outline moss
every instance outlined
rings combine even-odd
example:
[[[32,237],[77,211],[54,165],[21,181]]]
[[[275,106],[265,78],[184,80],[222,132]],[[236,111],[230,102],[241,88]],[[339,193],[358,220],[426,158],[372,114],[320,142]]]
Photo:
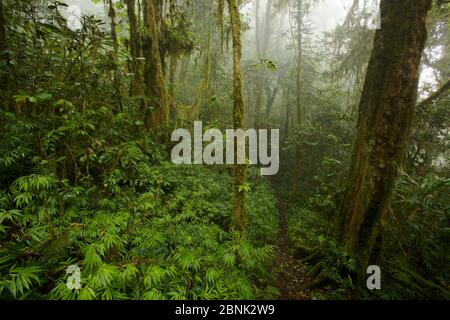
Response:
[[[369,64],[365,83],[360,102],[357,138],[354,149],[347,190],[340,211],[342,219],[342,231],[341,240],[348,249],[357,253],[360,262],[357,279],[365,272],[366,266],[370,264],[373,257],[382,222],[390,201],[399,169],[403,163],[406,147],[409,141],[417,94],[419,66],[426,39],[426,17],[430,6],[431,0],[411,1],[381,1],[382,28],[375,34],[374,47]]]
[[[234,100],[233,117],[234,129],[239,129],[244,127],[244,116],[245,112],[244,108],[243,91],[243,85],[241,67],[241,59],[242,53],[241,40],[242,28],[241,19],[237,2],[234,0],[227,0],[231,19],[232,36],[233,44],[233,65],[234,73],[233,94]],[[244,185],[246,178],[246,165],[235,164],[234,167],[234,194],[233,223],[235,229],[241,232],[245,232],[247,216],[245,205],[245,201],[246,195],[240,186]]]

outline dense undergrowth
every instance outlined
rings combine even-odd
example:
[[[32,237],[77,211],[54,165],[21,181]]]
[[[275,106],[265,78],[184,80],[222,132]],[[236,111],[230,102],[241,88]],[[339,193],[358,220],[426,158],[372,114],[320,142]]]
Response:
[[[151,131],[144,123],[152,107],[142,108],[143,98],[127,94],[133,74],[118,67],[132,61],[127,49],[115,47],[105,23],[91,16],[83,16],[80,30],[70,31],[60,12],[66,5],[59,2],[52,6],[25,1],[7,3],[11,21],[9,37],[8,65],[2,64],[1,75],[8,83],[8,90],[1,93],[0,110],[0,299],[232,299],[269,298],[277,296],[268,270],[273,258],[271,243],[277,233],[277,216],[274,197],[265,181],[253,174],[250,182],[248,231],[245,237],[230,230],[232,191],[231,167],[208,168],[201,166],[176,166],[170,163],[167,140],[170,130]],[[66,285],[71,276],[65,272],[71,265],[79,265],[81,272],[81,290],[70,290]]]
[[[449,245],[449,209],[446,196],[450,193],[450,180],[431,174],[419,180],[404,174],[397,183],[396,192],[385,226],[385,235],[383,240],[382,255],[379,263],[382,270],[382,290],[361,292],[361,298],[374,299],[450,299],[449,262],[450,258]],[[301,250],[312,249],[316,253],[299,259],[307,268],[310,275],[315,277],[320,271],[321,277],[321,287],[325,290],[313,292],[312,297],[319,299],[348,299],[356,287],[349,275],[355,270],[356,265],[354,256],[339,245],[332,231],[333,215],[322,207],[302,206],[297,204],[290,207],[289,214],[288,235],[293,247]],[[334,197],[329,195],[324,198],[324,203],[328,203],[329,199]],[[316,196],[312,201],[305,203],[316,203]]]
[[[231,299],[269,298],[276,296],[276,290],[271,287],[272,276],[267,272],[273,258],[272,248],[267,244],[274,240],[277,230],[275,200],[266,182],[260,178],[252,178],[248,207],[250,218],[248,235],[245,239],[229,230],[231,211],[231,180],[227,168],[216,170],[200,166],[176,166],[167,161],[166,151],[159,147],[145,131],[135,134],[141,123],[122,113],[115,115],[102,108],[81,113],[76,111],[70,103],[59,101],[61,115],[48,118],[45,123],[2,111],[3,129],[1,168],[0,222],[0,295],[2,299],[18,298],[37,299]],[[69,265],[78,265],[81,269],[82,290],[69,290],[66,285],[68,277],[66,271]],[[67,155],[60,155],[63,147]]]
[[[245,236],[231,230],[233,188],[232,169],[225,166],[176,166],[169,161],[170,130],[190,123],[184,109],[171,108],[169,123],[155,127],[147,123],[156,107],[151,74],[146,74],[146,88],[136,89],[139,71],[148,71],[139,52],[134,52],[132,34],[142,32],[124,20],[116,25],[115,40],[109,23],[92,16],[82,16],[79,30],[71,30],[62,14],[67,6],[60,1],[6,1],[4,29],[6,43],[0,61],[0,300],[15,299],[267,299],[279,297],[271,268],[275,257],[274,246],[278,232],[277,200],[272,189],[255,168],[249,168],[247,195],[248,223]],[[352,295],[356,285],[350,275],[356,268],[355,256],[339,245],[334,223],[347,183],[356,125],[356,106],[360,89],[335,86],[355,71],[363,79],[366,61],[355,62],[352,55],[333,56],[331,66],[342,64],[343,73],[321,75],[323,54],[305,49],[297,65],[280,55],[279,61],[244,59],[246,108],[249,127],[261,120],[261,127],[281,127],[282,143],[278,194],[288,206],[288,235],[294,256],[299,249],[309,252],[298,259],[306,266],[311,279],[321,280],[311,290],[311,297],[317,299],[369,298],[374,299],[433,299],[450,297],[450,238],[449,109],[450,99],[446,94],[418,110],[407,160],[383,224],[383,238],[381,250],[382,290]],[[182,101],[202,101],[199,112],[205,128],[232,126],[231,64],[223,42],[224,25],[212,29],[213,21],[204,17],[216,10],[209,1],[186,1],[186,8],[178,7],[161,32],[161,57],[166,58],[167,86]],[[210,84],[205,96],[198,100],[190,89],[204,81],[199,61],[210,55],[203,69],[211,69]],[[75,264],[81,269],[81,290],[71,290],[66,286],[71,277],[66,270]],[[117,23],[128,15],[135,16],[123,2],[114,1],[110,14],[117,10]],[[264,92],[268,93],[265,116],[258,105]],[[304,115],[293,110],[298,101],[303,101]],[[147,49],[148,35],[142,34],[139,42]],[[267,85],[257,85],[262,75],[267,78]],[[299,74],[304,80],[305,89],[299,90]],[[433,38],[444,38],[438,27]],[[175,77],[178,60],[180,77]],[[139,13],[138,25],[145,24]],[[323,49],[330,52],[336,43]]]

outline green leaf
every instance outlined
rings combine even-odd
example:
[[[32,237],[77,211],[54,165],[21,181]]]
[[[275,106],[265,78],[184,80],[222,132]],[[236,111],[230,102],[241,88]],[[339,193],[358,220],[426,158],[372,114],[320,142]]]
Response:
[[[24,102],[30,97],[27,95],[15,95],[14,98],[15,98],[15,102],[18,103]]]
[[[238,192],[250,192],[251,190],[251,188],[249,184],[245,183],[243,185],[239,185],[238,188]]]
[[[41,101],[46,101],[52,99],[52,94],[48,93],[44,93],[46,92],[38,94],[34,97]]]

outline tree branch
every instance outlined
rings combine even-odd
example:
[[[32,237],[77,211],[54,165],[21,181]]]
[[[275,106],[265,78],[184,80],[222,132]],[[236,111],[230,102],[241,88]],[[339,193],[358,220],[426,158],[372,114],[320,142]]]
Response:
[[[442,87],[432,94],[427,98],[421,102],[417,105],[417,109],[419,110],[423,108],[432,103],[439,98],[446,92],[450,89],[450,80],[448,80]]]

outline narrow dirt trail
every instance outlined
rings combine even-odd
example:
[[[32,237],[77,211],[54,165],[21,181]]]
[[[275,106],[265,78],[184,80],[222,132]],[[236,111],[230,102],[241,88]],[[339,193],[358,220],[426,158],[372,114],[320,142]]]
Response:
[[[276,248],[276,260],[274,264],[274,271],[277,272],[277,279],[276,286],[280,293],[280,300],[302,300],[309,299],[310,292],[307,288],[307,285],[310,281],[305,270],[294,258],[291,254],[290,245],[288,238],[288,210],[286,202],[277,193],[277,197],[279,217],[279,233]]]

